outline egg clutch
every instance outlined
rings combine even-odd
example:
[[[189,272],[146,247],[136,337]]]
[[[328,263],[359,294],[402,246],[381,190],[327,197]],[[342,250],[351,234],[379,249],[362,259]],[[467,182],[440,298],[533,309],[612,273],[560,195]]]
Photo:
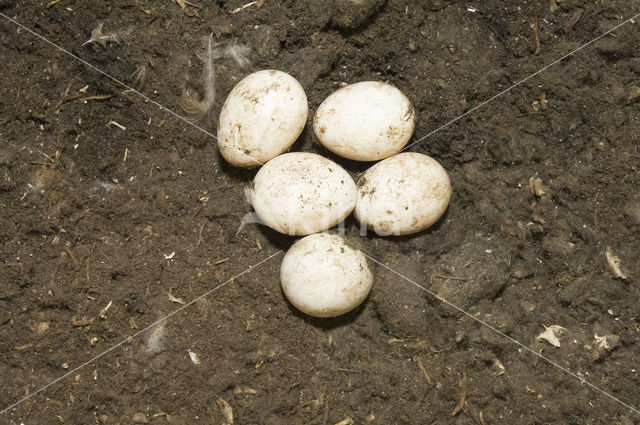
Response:
[[[365,255],[344,237],[324,232],[346,219],[352,212],[361,225],[381,236],[406,235],[422,231],[437,222],[446,210],[451,196],[451,185],[446,171],[435,159],[423,154],[410,152],[398,153],[408,144],[415,127],[415,112],[408,98],[394,86],[383,82],[365,81],[345,86],[328,96],[317,109],[313,118],[313,134],[325,148],[337,155],[356,161],[379,161],[362,174],[356,184],[345,169],[333,161],[315,153],[299,152],[285,153],[295,142],[305,127],[309,111],[305,92],[296,79],[286,73],[275,70],[264,70],[248,75],[231,90],[221,110],[217,134],[220,153],[227,162],[240,167],[260,167],[250,187],[250,202],[262,223],[281,233],[304,237],[293,244],[283,259],[281,270],[281,283],[284,294],[294,307],[307,314],[318,317],[334,317],[352,310],[362,303],[371,289],[373,278]]]

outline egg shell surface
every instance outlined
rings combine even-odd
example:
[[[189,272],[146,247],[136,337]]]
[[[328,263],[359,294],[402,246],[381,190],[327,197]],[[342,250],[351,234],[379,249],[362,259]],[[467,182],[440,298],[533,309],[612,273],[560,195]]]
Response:
[[[377,161],[396,153],[407,144],[414,130],[415,124],[415,116],[414,109],[409,100],[399,89],[387,83],[372,81],[366,81],[349,85],[338,90],[326,98],[318,108],[314,116],[313,125],[314,133],[320,143],[333,153],[349,159],[361,161]]]
[[[288,74],[277,70],[263,70],[251,74],[240,81],[229,94],[221,110],[217,134],[220,153],[227,162],[240,167],[252,167],[259,166],[287,150],[296,140],[304,128],[308,115],[308,107],[306,94],[297,80]]]
[[[356,207],[354,212],[356,219],[380,235],[403,235],[415,233],[430,227],[441,217],[448,207],[451,195],[451,184],[446,170],[434,159],[426,155],[418,153],[407,152],[398,154],[376,164],[366,171],[357,183],[358,191]]]
[[[291,246],[283,260],[281,267],[281,283],[283,291],[288,300],[300,311],[315,317],[334,317],[351,311],[363,302],[369,293],[373,282],[373,276],[368,266],[367,260],[362,252],[349,246],[341,236],[321,233],[304,237]]]
[[[347,217],[355,207],[356,197],[356,189],[354,181],[344,169],[334,162],[317,154],[301,152],[294,152],[281,155],[267,162],[257,173],[251,186],[250,194],[251,202],[256,213],[264,224],[281,233],[292,235],[306,235],[323,231],[334,226]]]

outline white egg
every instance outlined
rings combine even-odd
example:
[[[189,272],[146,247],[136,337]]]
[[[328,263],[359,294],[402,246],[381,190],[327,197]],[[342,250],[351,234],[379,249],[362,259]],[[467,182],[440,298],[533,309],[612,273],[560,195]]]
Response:
[[[311,153],[295,152],[281,155],[269,161],[258,171],[251,186],[250,197],[254,210],[262,222],[276,231],[291,235],[306,235],[323,231],[334,226],[346,218],[354,208],[356,200],[356,189],[354,181],[347,172],[336,163],[319,155]]]
[[[341,236],[326,234],[315,234],[303,238],[293,244],[285,256],[281,266],[281,285],[287,299],[299,310],[309,315],[319,317],[334,317],[351,311],[364,301],[371,289],[373,277],[364,254],[358,250],[350,247]]]
[[[358,193],[355,214],[356,219],[380,235],[403,235],[418,232],[432,226],[446,211],[451,195],[451,185],[446,171],[437,161],[427,155],[416,153],[401,153],[376,164],[366,171],[357,183]]]
[[[314,133],[321,144],[334,153],[349,159],[361,161],[374,161],[383,159],[397,152],[407,144],[414,130],[415,122],[414,110],[408,98],[399,90],[393,86],[382,82],[367,81],[353,84],[340,89],[325,99],[316,111],[313,122]]]
[[[231,164],[243,167],[259,166],[287,150],[296,140],[304,128],[308,115],[307,99],[304,90],[295,78],[283,72],[275,70],[262,70],[249,75],[239,82],[229,94],[221,110],[218,128],[218,145],[221,155]]]

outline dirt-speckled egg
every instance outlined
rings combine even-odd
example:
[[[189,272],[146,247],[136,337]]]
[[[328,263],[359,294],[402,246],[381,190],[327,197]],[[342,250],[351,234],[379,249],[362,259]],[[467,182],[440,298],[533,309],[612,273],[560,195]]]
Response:
[[[224,159],[234,165],[242,167],[252,167],[259,166],[287,150],[296,140],[304,128],[308,115],[308,106],[305,92],[297,80],[288,74],[277,70],[262,70],[249,75],[239,82],[229,94],[221,110],[217,133],[219,150]]]
[[[396,155],[374,165],[363,174],[357,184],[358,193],[355,214],[356,219],[380,235],[403,235],[418,232],[429,227],[439,220],[448,207],[451,195],[451,184],[446,170],[434,159],[424,154],[407,152]]]
[[[386,158],[402,149],[408,142],[414,130],[415,122],[415,112],[408,98],[397,88],[387,83],[371,81],[365,81],[343,87],[326,98],[316,111],[313,122],[314,133],[320,143],[333,153],[349,159],[361,161],[374,161]]]
[[[306,235],[323,231],[334,226],[347,217],[354,208],[356,200],[356,189],[354,181],[344,169],[334,162],[317,154],[300,152],[282,154],[268,162],[257,173],[251,186],[250,200],[257,215],[264,224],[281,233],[292,235]]]
[[[283,291],[288,300],[299,310],[309,315],[319,317],[333,317],[352,311],[365,300],[371,289],[373,277],[364,254],[357,249],[350,247],[342,236],[321,233],[305,237],[294,243],[285,256],[281,266],[281,283]]]

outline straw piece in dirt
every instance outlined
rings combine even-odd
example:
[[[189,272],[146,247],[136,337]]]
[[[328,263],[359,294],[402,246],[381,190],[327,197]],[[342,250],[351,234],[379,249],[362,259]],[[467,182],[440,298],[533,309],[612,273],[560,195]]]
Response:
[[[620,258],[615,255],[611,247],[607,247],[605,254],[607,264],[609,268],[611,274],[613,278],[625,280],[628,278],[627,273],[622,264]]]
[[[231,14],[235,14],[238,13],[251,6],[256,5],[257,5],[258,1],[252,1],[248,3],[247,3],[242,6],[236,8],[228,12]]]
[[[234,389],[233,392],[236,395],[256,395],[258,392],[254,389],[249,387],[243,386],[239,386]]]
[[[178,303],[182,305],[184,305],[186,304],[184,300],[181,298],[176,297],[169,292],[167,292],[168,297],[171,302]]]
[[[422,362],[421,358],[418,356],[414,356],[414,361],[417,361],[418,366],[426,380],[429,385],[433,384],[432,383],[431,377],[429,375],[425,367]]]
[[[539,37],[539,22],[537,17],[536,17],[531,25],[534,41],[534,55],[538,55],[540,53],[541,49],[541,45]]]
[[[223,399],[219,397],[216,401],[218,407],[224,416],[226,421],[224,425],[234,425],[233,412],[231,405]]]
[[[122,130],[122,131],[126,131],[126,127],[113,120],[110,120],[107,124],[108,127],[115,126]]]
[[[109,303],[100,311],[99,316],[100,319],[106,319],[106,315],[108,311],[111,307],[113,303],[111,302],[113,301],[109,301]]]
[[[110,98],[114,96],[110,95],[94,95],[92,96],[82,97],[78,98],[78,101],[83,102],[94,101],[98,101],[110,99]]]
[[[13,348],[17,351],[20,351],[28,349],[32,347],[33,347],[34,344],[32,343],[29,343],[18,346],[17,346]]]
[[[467,376],[466,371],[463,370],[460,384],[462,389],[460,399],[457,405],[451,413],[450,415],[452,416],[456,416],[464,407],[466,402],[467,390]]]
[[[480,422],[481,425],[486,425],[486,423],[484,419],[484,415],[482,411],[481,410],[478,414],[478,418]]]

